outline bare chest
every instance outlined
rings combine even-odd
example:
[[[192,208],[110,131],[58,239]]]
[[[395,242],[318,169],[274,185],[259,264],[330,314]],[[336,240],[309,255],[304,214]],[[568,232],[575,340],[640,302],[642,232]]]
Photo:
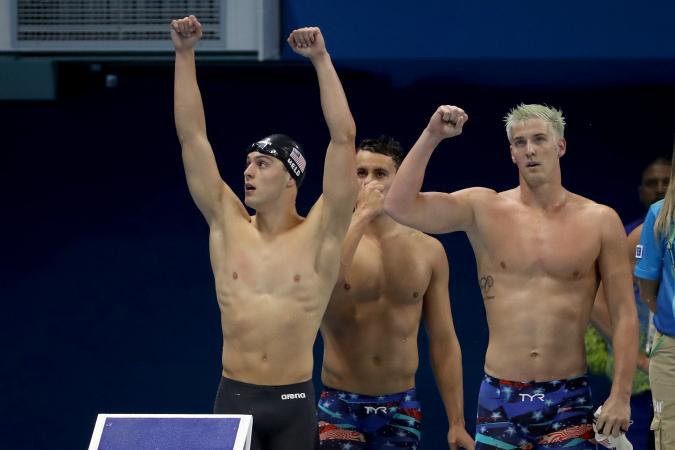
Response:
[[[423,296],[430,282],[432,272],[429,257],[420,248],[403,239],[395,243],[391,242],[384,243],[373,239],[363,239],[356,251],[352,265],[342,286],[336,286],[336,291],[342,291],[342,296],[347,296],[356,302],[365,302],[380,298],[391,304],[414,304],[422,301]]]
[[[243,232],[236,234],[232,233],[227,238],[217,235],[212,235],[210,241],[211,261],[219,292],[226,294],[235,291],[245,291],[253,295],[266,295],[295,297],[322,288],[320,276],[316,270],[317,247],[311,240],[303,240],[301,233],[292,233],[272,239],[265,239],[254,233]]]
[[[600,237],[597,228],[587,221],[582,214],[573,212],[548,215],[518,211],[508,211],[502,208],[493,208],[482,215],[477,224],[479,232],[469,237],[475,250],[479,268],[487,268],[531,275],[541,274],[555,278],[579,278],[594,272],[595,264],[600,252]]]

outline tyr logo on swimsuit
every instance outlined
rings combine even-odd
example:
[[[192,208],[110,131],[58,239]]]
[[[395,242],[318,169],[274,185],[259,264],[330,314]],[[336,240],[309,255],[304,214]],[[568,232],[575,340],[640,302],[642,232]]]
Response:
[[[526,398],[529,398],[529,401],[532,402],[535,398],[541,401],[544,401],[544,394],[532,394],[534,395],[520,393],[521,401],[525,401]]]
[[[291,394],[282,394],[281,397],[282,400],[295,399],[299,399],[297,398],[303,399],[307,398],[305,393],[293,393]]]
[[[379,412],[383,412],[381,413],[386,414],[387,410],[387,407],[383,406],[379,407],[375,407],[365,406],[366,414],[376,414]]]

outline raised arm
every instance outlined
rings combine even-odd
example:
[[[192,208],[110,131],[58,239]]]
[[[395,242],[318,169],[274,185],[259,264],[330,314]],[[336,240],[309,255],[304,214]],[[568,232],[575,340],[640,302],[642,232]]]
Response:
[[[383,209],[384,197],[383,193],[384,187],[381,183],[373,183],[371,182],[363,186],[360,190],[358,196],[355,210],[352,216],[348,231],[343,242],[341,251],[340,270],[338,282],[343,282],[348,279],[356,250],[363,236],[368,225],[374,218],[383,213]]]
[[[461,134],[462,128],[468,117],[462,109],[444,104],[436,110],[425,129],[400,166],[385,200],[385,211],[398,222],[429,233],[441,233],[468,229],[473,219],[473,214],[470,197],[466,190],[451,194],[435,192],[420,192],[424,178],[424,174],[432,153],[442,140]]]
[[[222,198],[225,192],[234,197],[234,195],[221,179],[213,152],[207,138],[204,112],[196,75],[194,47],[202,36],[202,26],[193,15],[182,19],[172,21],[170,26],[172,39],[175,49],[174,116],[178,138],[181,145],[183,163],[190,192],[199,209],[210,224],[217,218],[221,216]]]
[[[632,287],[629,261],[627,257],[627,242],[625,233],[617,214],[609,208],[602,206],[597,220],[601,234],[601,245],[598,266],[606,297],[612,328],[612,341],[615,358],[614,376],[610,394],[602,409],[602,413],[598,420],[598,428],[604,434],[617,436],[621,430],[628,430],[630,415],[629,404],[638,351],[638,325],[637,314]]]
[[[288,43],[295,52],[310,59],[316,71],[319,84],[322,111],[330,134],[330,140],[325,159],[323,186],[323,203],[330,215],[329,221],[337,220],[343,233],[349,221],[358,189],[355,166],[355,125],[343,88],[327,51],[321,31],[314,26],[293,31],[288,39]]]
[[[425,326],[429,339],[431,365],[443,402],[449,423],[448,442],[451,450],[455,450],[459,448],[474,450],[474,442],[465,430],[462,367],[462,354],[455,331],[451,311],[448,288],[449,276],[449,268],[446,254],[440,242],[434,240],[432,249],[433,261],[433,271],[429,287],[424,296],[423,311]]]

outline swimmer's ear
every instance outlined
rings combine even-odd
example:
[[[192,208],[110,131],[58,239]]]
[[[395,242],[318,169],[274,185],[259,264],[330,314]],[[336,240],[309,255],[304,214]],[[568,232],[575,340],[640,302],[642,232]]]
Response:
[[[288,188],[292,188],[293,186],[297,186],[295,179],[293,179],[289,174],[289,177],[286,186]]]
[[[514,154],[512,145],[509,145],[510,154],[513,164],[517,164],[516,161]]]
[[[563,156],[566,152],[566,141],[564,138],[560,138],[558,142],[558,156],[559,158]]]

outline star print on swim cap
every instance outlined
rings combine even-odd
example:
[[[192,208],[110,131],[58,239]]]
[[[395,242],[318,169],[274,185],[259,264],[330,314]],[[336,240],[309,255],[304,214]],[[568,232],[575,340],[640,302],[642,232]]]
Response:
[[[273,134],[262,139],[252,144],[247,150],[247,154],[254,151],[268,155],[279,159],[296,182],[297,188],[301,185],[305,175],[306,161],[302,147],[294,139],[282,134]]]

